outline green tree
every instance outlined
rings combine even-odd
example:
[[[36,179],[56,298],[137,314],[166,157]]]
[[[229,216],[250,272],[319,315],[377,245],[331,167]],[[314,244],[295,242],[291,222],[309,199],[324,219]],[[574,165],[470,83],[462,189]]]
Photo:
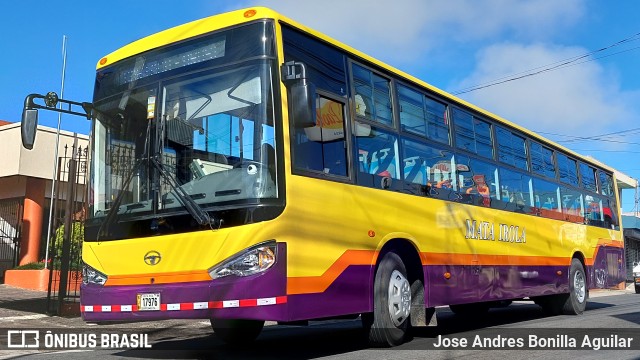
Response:
[[[72,228],[70,254],[70,269],[77,270],[81,269],[81,253],[82,243],[84,239],[84,227],[82,222],[74,221],[71,228]],[[54,268],[60,268],[60,261],[62,257],[62,253],[65,231],[65,226],[64,224],[56,229],[55,234],[54,259]]]

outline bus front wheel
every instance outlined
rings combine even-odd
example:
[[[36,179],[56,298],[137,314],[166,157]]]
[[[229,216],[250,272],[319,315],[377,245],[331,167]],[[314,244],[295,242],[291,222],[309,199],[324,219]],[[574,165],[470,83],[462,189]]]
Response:
[[[390,252],[383,256],[375,275],[374,286],[374,314],[363,314],[363,323],[368,332],[369,343],[373,346],[380,347],[386,347],[399,345],[404,341],[410,322],[409,318],[411,309],[411,287],[408,279],[405,265],[397,254]]]
[[[214,333],[226,343],[234,345],[250,342],[256,339],[263,329],[264,321],[258,320],[230,319],[211,319],[211,325]]]

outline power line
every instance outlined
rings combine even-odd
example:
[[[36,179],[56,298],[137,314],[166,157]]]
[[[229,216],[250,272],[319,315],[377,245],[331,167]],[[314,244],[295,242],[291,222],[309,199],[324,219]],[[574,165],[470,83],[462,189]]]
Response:
[[[594,141],[601,141],[606,142],[627,144],[640,145],[640,143],[620,141],[607,138],[615,135],[620,136],[626,136],[635,134],[640,131],[640,128],[632,128],[603,134],[588,136],[579,136],[563,134],[553,133],[549,132],[537,131],[536,132],[541,134],[548,135],[566,137],[571,138],[566,140],[557,140],[557,142],[564,142],[587,141],[587,140]]]
[[[631,49],[627,49],[613,54],[609,54],[604,56],[576,63],[578,61],[593,56],[594,54],[602,52],[629,42],[635,41],[640,38],[640,33],[636,33],[630,37],[620,40],[602,48],[577,56],[558,61],[550,64],[534,68],[493,80],[493,81],[472,86],[453,92],[454,95],[458,95],[478,90],[497,85],[552,71],[560,69],[565,67],[574,66],[606,57],[637,49],[640,49],[640,47],[636,47]]]

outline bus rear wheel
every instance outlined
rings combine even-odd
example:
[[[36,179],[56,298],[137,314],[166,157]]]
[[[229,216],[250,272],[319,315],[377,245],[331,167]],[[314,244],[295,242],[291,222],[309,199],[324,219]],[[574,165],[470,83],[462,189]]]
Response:
[[[586,276],[584,268],[582,264],[579,260],[574,258],[571,264],[570,271],[569,284],[570,292],[569,296],[565,301],[562,308],[562,313],[569,315],[575,315],[582,314],[586,307],[588,293]]]
[[[258,320],[230,319],[211,319],[211,325],[215,334],[225,342],[229,344],[236,345],[253,341],[258,337],[262,330],[264,325],[264,321]]]
[[[574,258],[572,260],[569,272],[569,294],[562,294],[545,296],[535,299],[535,302],[542,307],[544,312],[551,315],[557,315],[561,314],[570,315],[578,315],[583,313],[586,307],[587,299],[588,295],[587,282],[584,268],[582,264],[579,260]]]
[[[404,341],[410,324],[410,317],[412,298],[411,288],[404,263],[397,254],[390,252],[383,256],[375,275],[374,286],[374,314],[363,314],[363,324],[368,331],[368,338],[370,345],[378,347],[387,347],[399,345]]]

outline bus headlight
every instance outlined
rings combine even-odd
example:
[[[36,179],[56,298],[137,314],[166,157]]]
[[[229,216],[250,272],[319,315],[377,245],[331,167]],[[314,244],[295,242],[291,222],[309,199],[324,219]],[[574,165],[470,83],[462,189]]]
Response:
[[[84,284],[91,284],[104,285],[107,280],[107,276],[93,268],[83,263],[82,268],[82,280]]]
[[[276,261],[276,241],[271,241],[262,243],[247,249],[236,255],[209,269],[208,272],[212,279],[218,279],[226,276],[233,275],[245,277],[263,272],[270,268]]]

